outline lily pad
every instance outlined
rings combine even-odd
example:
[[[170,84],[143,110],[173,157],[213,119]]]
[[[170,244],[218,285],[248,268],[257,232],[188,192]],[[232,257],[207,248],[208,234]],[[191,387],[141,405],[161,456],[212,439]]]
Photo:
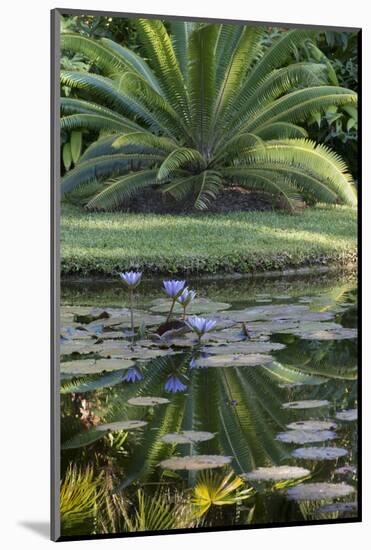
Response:
[[[140,359],[145,360],[169,354],[169,350],[153,346],[152,348],[140,346],[140,342],[132,347],[128,342],[121,343],[114,340],[109,340],[104,342],[100,346],[100,350],[99,354],[104,357],[120,358],[124,359]]]
[[[310,470],[304,468],[293,466],[285,465],[281,465],[283,466],[260,467],[253,471],[245,474],[242,474],[241,477],[249,481],[278,481],[285,480],[298,479],[310,475]]]
[[[299,336],[303,339],[312,340],[334,340],[353,339],[357,338],[357,330],[355,329],[344,328],[340,328],[331,330],[319,330],[311,332],[304,332]]]
[[[321,430],[331,430],[336,429],[337,425],[336,423],[330,420],[305,420],[303,421],[299,421],[290,423],[286,427],[291,430],[306,430],[310,431]]]
[[[187,308],[187,315],[215,313],[215,312],[228,309],[230,306],[230,304],[221,302],[215,302],[211,300],[204,298],[196,298]],[[153,301],[152,304],[151,311],[158,313],[168,313],[170,309],[172,302],[165,298],[160,298]],[[174,313],[183,313],[183,308],[177,303],[176,303],[173,310]]]
[[[298,458],[310,460],[335,460],[348,454],[348,452],[346,449],[335,447],[305,447],[296,449],[291,453],[293,457]]]
[[[103,424],[96,426],[96,430],[101,431],[109,431],[113,432],[118,431],[129,431],[144,427],[149,423],[139,420],[129,420],[127,421],[120,421],[111,423]]]
[[[303,313],[309,310],[309,307],[305,305],[298,305],[294,304],[280,305],[276,304],[274,305],[258,306],[242,310],[226,312],[226,315],[237,322],[262,321],[273,318],[278,319],[291,319],[298,320]]]
[[[337,434],[333,431],[327,430],[289,430],[291,431],[278,433],[275,439],[283,442],[290,443],[302,444],[318,442],[335,439]]]
[[[343,476],[350,475],[356,475],[357,473],[357,468],[354,466],[349,465],[345,465],[336,469],[335,468],[334,474],[339,475],[345,475]]]
[[[322,483],[304,483],[287,489],[286,494],[289,500],[301,501],[304,500],[311,501],[331,499],[344,497],[354,493],[356,491],[352,486],[344,484]]]
[[[305,409],[318,408],[328,406],[330,404],[328,400],[305,400],[301,401],[296,401],[284,403],[281,408],[288,409]]]
[[[216,455],[195,455],[191,456],[179,457],[175,457],[168,459],[164,460],[159,464],[163,469],[176,470],[191,470],[195,471],[205,469],[210,469],[215,468],[222,467],[231,462],[231,457],[222,456]]]
[[[356,421],[358,417],[358,414],[357,409],[348,409],[350,410],[345,410],[340,412],[335,415],[336,419],[340,420],[341,421]]]
[[[273,351],[277,351],[285,348],[286,346],[284,344],[272,342],[259,342],[243,341],[245,342],[230,343],[227,345],[221,345],[216,347],[208,346],[204,347],[203,350],[206,353],[214,355],[227,354],[248,354],[265,353]]]
[[[160,397],[142,396],[144,397],[139,397],[129,398],[128,403],[132,405],[143,406],[154,406],[164,404],[166,404],[170,402],[167,398]]]
[[[356,502],[338,502],[329,504],[322,506],[315,511],[316,515],[329,514],[336,513],[345,514],[349,513],[350,514],[354,514],[358,512],[358,507]]]
[[[180,432],[167,434],[161,438],[165,443],[176,444],[190,444],[198,442],[206,441],[211,439],[216,435],[210,432],[196,431],[182,431]]]
[[[98,354],[100,350],[100,346],[94,343],[95,342],[92,338],[90,343],[88,343],[84,340],[73,340],[63,341],[60,345],[60,351],[61,355],[70,355],[76,353],[81,355],[93,353],[97,353]]]
[[[215,355],[205,358],[201,358],[197,360],[197,366],[201,368],[210,367],[233,367],[254,366],[267,364],[272,362],[273,357],[269,355],[259,354],[222,354],[220,355]]]
[[[96,360],[83,360],[69,361],[60,363],[60,372],[66,374],[83,375],[90,374],[95,374],[103,372],[109,372],[124,369],[131,367],[135,364],[134,361],[126,359],[100,359]]]

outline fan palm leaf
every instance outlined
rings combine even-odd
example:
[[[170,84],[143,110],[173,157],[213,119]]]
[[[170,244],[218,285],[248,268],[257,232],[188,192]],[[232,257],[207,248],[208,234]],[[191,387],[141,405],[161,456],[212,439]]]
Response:
[[[299,29],[285,32],[268,47],[264,47],[261,37],[263,28],[228,24],[171,22],[169,32],[162,21],[138,19],[136,25],[142,45],[140,53],[134,52],[108,39],[95,40],[70,33],[62,34],[62,49],[88,57],[92,64],[89,70],[99,67],[100,75],[86,70],[61,72],[61,83],[73,89],[71,96],[61,100],[61,127],[68,133],[78,129],[100,131],[100,136],[81,156],[74,168],[66,173],[61,182],[62,196],[93,180],[103,186],[87,204],[87,208],[115,208],[146,187],[153,186],[180,201],[192,197],[196,208],[205,210],[223,186],[239,184],[249,189],[258,189],[280,198],[280,203],[292,211],[303,199],[333,203],[356,204],[356,195],[351,175],[342,159],[327,147],[310,141],[302,124],[318,113],[339,107],[354,108],[358,96],[352,91],[332,84],[326,61],[296,62],[292,54],[309,39],[315,40],[316,32]],[[132,169],[145,171],[142,178]]]

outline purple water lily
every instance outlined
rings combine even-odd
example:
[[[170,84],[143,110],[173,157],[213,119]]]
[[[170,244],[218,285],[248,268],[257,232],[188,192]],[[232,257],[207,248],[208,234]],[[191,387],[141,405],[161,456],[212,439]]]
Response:
[[[134,382],[139,381],[143,379],[143,375],[140,373],[138,369],[134,368],[129,368],[126,373],[124,377],[123,376],[123,381],[128,382]]]
[[[168,281],[163,281],[164,288],[169,297],[173,299],[177,299],[181,294],[185,286],[185,281],[175,280],[166,280]]]
[[[186,323],[190,329],[194,331],[197,335],[200,340],[203,335],[213,329],[216,324],[216,320],[208,319],[202,317],[192,316],[194,317],[189,317]]]
[[[133,294],[134,290],[139,284],[142,276],[142,272],[129,271],[127,272],[120,273],[120,277],[123,282],[127,285],[129,293],[130,299],[130,309],[131,327],[132,341],[134,345],[134,337],[135,333],[134,328],[134,317]]]
[[[126,283],[129,288],[136,288],[139,284],[142,276],[142,272],[128,271],[130,272],[126,272],[120,273],[120,277],[123,282]]]
[[[194,290],[190,290],[186,287],[187,288],[184,288],[181,294],[177,299],[177,301],[183,308],[183,317],[185,320],[186,314],[186,308],[192,303],[196,296],[196,292]]]
[[[187,386],[181,382],[179,378],[174,375],[170,375],[164,387],[165,391],[169,393],[171,393],[184,392],[187,388]]]
[[[185,286],[185,281],[173,280],[162,281],[165,291],[172,300],[172,303],[166,321],[167,322],[169,321],[176,301],[182,293]]]

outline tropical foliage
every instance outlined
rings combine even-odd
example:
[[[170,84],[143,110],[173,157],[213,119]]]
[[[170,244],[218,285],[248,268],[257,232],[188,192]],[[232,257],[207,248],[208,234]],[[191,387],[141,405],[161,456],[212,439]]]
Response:
[[[78,188],[93,183],[94,194],[87,203],[88,209],[115,209],[146,188],[158,187],[161,192],[181,201],[192,200],[196,208],[205,210],[224,185],[235,185],[261,190],[279,199],[281,205],[293,209],[302,200],[355,205],[356,199],[352,179],[343,160],[327,147],[309,140],[302,124],[318,113],[324,114],[341,106],[354,107],[358,98],[355,92],[333,84],[333,68],[321,57],[317,60],[295,62],[292,55],[300,44],[314,44],[316,33],[304,30],[293,30],[280,35],[268,48],[263,45],[264,28],[226,25],[171,22],[169,32],[161,21],[137,19],[135,25],[142,46],[141,55],[107,38],[95,39],[69,32],[62,33],[61,46],[64,52],[81,55],[94,62],[95,70],[62,70],[61,84],[74,92],[61,100],[62,132],[94,131],[98,137],[75,162],[76,166],[63,177],[61,188],[63,197]]]

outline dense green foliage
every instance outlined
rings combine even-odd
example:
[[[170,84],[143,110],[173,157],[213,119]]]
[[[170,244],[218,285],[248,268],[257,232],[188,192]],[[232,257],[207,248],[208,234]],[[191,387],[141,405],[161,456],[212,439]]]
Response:
[[[100,213],[88,214],[81,209],[66,206],[63,210],[61,229],[62,274],[94,274],[111,276],[117,270],[140,267],[147,272],[180,273],[215,273],[221,271],[237,271],[241,272],[260,271],[315,264],[320,265],[333,262],[346,263],[355,259],[356,251],[356,211],[347,207],[318,207],[306,210],[299,216],[288,216],[272,212],[235,213],[226,215],[163,216],[110,213]]]
[[[99,138],[76,161],[76,166],[62,180],[62,196],[81,186],[94,182],[94,194],[87,206],[91,209],[116,209],[145,187],[154,186],[180,200],[191,195],[197,208],[204,209],[224,185],[237,183],[248,188],[259,189],[280,198],[280,203],[293,210],[299,200],[355,204],[356,198],[351,177],[344,162],[325,146],[309,140],[302,124],[317,113],[324,114],[341,106],[355,106],[357,94],[347,88],[334,85],[333,68],[322,58],[296,62],[292,56],[303,43],[314,51],[317,33],[301,30],[286,31],[268,46],[264,46],[264,29],[258,27],[172,22],[170,33],[161,21],[137,19],[135,23],[142,55],[107,38],[98,40],[70,32],[62,33],[62,51],[82,55],[93,62],[94,66],[62,71],[61,84],[74,92],[62,100],[62,131],[68,133],[78,130],[99,132]]]

